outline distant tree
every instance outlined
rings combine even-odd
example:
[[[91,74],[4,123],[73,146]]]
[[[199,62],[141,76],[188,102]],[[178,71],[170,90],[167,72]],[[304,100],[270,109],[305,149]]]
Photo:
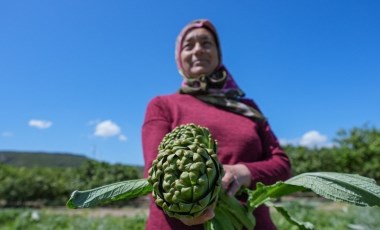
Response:
[[[87,160],[82,166],[78,168],[78,178],[81,184],[80,189],[88,189],[101,186],[107,184],[119,182],[125,180],[135,179],[139,178],[139,172],[137,168],[132,166],[126,166],[121,164],[117,164],[113,165],[105,162],[100,162],[93,160]]]
[[[339,146],[340,158],[338,158],[339,163],[346,166],[346,172],[358,173],[373,178],[380,182],[380,130],[374,127],[370,127],[367,125],[362,126],[364,127],[358,128],[356,127],[349,130],[339,130],[337,134],[338,136],[335,140]]]

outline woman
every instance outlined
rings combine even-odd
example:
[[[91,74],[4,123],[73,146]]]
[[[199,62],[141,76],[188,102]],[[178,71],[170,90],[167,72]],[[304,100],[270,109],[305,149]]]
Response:
[[[185,27],[178,36],[176,47],[176,61],[178,69],[184,80],[179,92],[169,95],[155,97],[148,105],[142,131],[142,135],[145,166],[145,176],[157,154],[157,148],[164,135],[181,124],[194,123],[208,128],[218,143],[218,157],[223,165],[225,172],[222,182],[222,187],[228,195],[233,196],[241,186],[253,188],[258,181],[267,184],[272,184],[279,180],[285,180],[290,177],[290,164],[288,158],[280,146],[268,123],[252,100],[246,98],[222,63],[220,45],[216,30],[208,20],[196,20]],[[147,223],[147,229],[203,229],[202,223],[214,217],[213,207],[209,207],[201,216],[191,219],[176,219],[167,217],[151,200],[150,212]],[[268,207],[258,207],[254,212],[256,219],[255,229],[276,229],[270,218]]]

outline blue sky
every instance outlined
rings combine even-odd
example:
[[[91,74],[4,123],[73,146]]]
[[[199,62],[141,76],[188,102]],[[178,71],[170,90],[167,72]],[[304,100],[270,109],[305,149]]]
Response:
[[[302,0],[236,1],[92,1],[1,1],[0,9],[0,150],[14,150],[76,153],[112,163],[143,164],[141,141],[141,128],[147,103],[156,95],[174,93],[182,82],[174,61],[174,45],[176,36],[184,25],[196,18],[209,18],[218,29],[222,46],[223,61],[247,96],[254,99],[267,117],[278,138],[284,143],[326,146],[330,145],[338,130],[362,126],[366,123],[380,128],[380,11],[380,1],[323,0],[307,1]]]

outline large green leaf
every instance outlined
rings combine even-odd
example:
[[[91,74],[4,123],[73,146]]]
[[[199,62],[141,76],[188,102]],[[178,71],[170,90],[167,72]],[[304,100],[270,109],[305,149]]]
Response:
[[[278,182],[274,185],[266,186],[261,183],[257,183],[257,189],[253,191],[251,190],[247,190],[249,196],[248,203],[250,208],[254,209],[272,198],[276,198],[296,192],[308,189],[325,198],[335,201],[342,201],[353,205],[362,206],[380,206],[380,188],[373,179],[352,174],[348,174],[331,172],[316,172],[312,173],[305,173],[294,177],[284,182]]]
[[[380,206],[380,188],[373,179],[353,174],[349,174],[330,172],[315,172],[313,173],[306,173],[296,176],[284,182],[287,184],[297,186],[302,186],[311,190],[322,197],[336,201],[342,201],[353,205],[362,206]]]
[[[294,177],[284,182],[278,182],[273,185],[267,186],[261,183],[257,183],[256,190],[245,190],[248,194],[248,207],[252,210],[263,204],[269,204],[272,199],[276,198],[296,192],[308,189],[325,198],[335,201],[340,201],[359,206],[380,206],[380,188],[373,179],[357,175],[331,172],[315,172],[313,173],[305,173]],[[291,223],[296,225],[301,229],[311,229],[311,224],[300,222],[291,217],[284,209],[278,206],[272,205],[278,211]]]
[[[96,206],[100,204],[123,199],[123,200],[127,200],[131,199],[148,194],[152,191],[152,187],[146,179],[139,179],[133,180],[125,181],[107,185],[89,190],[83,191],[74,191],[71,196],[67,203],[67,207],[72,208],[87,208]]]

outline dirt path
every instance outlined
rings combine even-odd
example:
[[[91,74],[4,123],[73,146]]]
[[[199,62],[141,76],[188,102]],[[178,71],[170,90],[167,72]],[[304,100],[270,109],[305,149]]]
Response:
[[[134,207],[112,208],[103,208],[81,209],[68,209],[64,207],[58,207],[54,208],[43,208],[44,212],[46,212],[50,214],[67,215],[71,215],[73,216],[77,215],[95,217],[103,217],[107,216],[124,217],[147,216],[148,214],[148,207]]]
[[[136,206],[127,206],[120,208],[102,207],[98,208],[84,209],[69,209],[65,207],[56,207],[52,208],[48,207],[41,209],[45,212],[50,214],[65,215],[74,216],[78,215],[83,216],[94,217],[99,218],[108,216],[119,217],[125,217],[148,216],[149,207],[148,202],[142,202]],[[302,203],[315,203],[318,209],[322,209],[328,211],[342,210],[347,209],[347,205],[342,203],[336,202],[330,202],[324,199],[315,199],[301,198],[287,197],[282,200],[286,202],[293,200],[297,200]]]

